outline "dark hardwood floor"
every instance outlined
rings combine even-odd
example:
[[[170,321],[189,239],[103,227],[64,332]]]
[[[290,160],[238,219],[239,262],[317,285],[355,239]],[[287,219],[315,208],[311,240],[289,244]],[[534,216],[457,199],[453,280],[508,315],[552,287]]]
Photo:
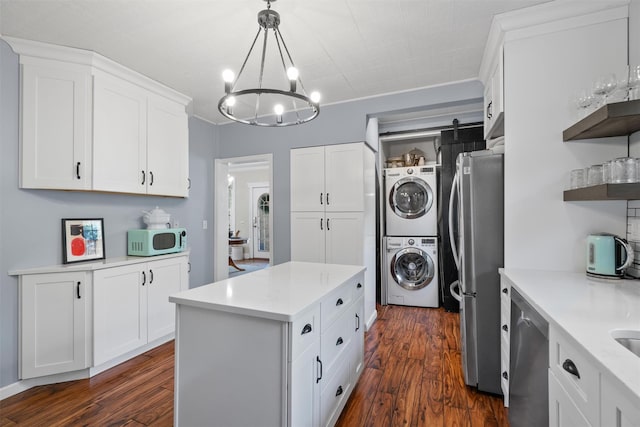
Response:
[[[387,306],[378,308],[378,320],[365,337],[365,369],[336,425],[341,427],[364,426],[509,426],[501,398],[478,392],[464,385],[461,368],[461,357],[459,345],[458,315],[439,309]],[[37,387],[6,399],[0,402],[0,426],[171,426],[173,419],[173,386],[174,345],[172,341],[89,379]]]

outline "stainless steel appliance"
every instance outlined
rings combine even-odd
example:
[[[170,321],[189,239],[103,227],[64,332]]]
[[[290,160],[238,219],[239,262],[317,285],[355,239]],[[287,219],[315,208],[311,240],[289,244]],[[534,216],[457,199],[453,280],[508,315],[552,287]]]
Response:
[[[386,196],[386,236],[437,236],[438,232],[437,228],[438,224],[437,214],[438,210],[437,201],[437,177],[436,164],[431,165],[384,169]]]
[[[626,269],[633,263],[634,258],[634,254],[633,250],[627,241],[617,236],[603,233],[599,234],[589,235],[587,239],[587,274],[591,276],[609,278],[623,278]]]
[[[459,293],[452,289],[452,293],[460,302],[460,319],[463,371],[466,384],[490,393],[501,394],[500,379],[500,321],[499,268],[503,266],[504,255],[503,174],[503,154],[492,150],[459,153],[449,204],[449,234],[454,258],[458,265]],[[457,197],[457,210],[454,202]]]
[[[509,422],[511,427],[535,427],[549,425],[548,379],[549,355],[548,330],[548,322],[512,287],[511,294],[510,364],[509,381]]]
[[[385,237],[386,255],[385,261],[387,292],[386,300],[388,304],[427,307],[438,307],[438,254],[436,237]]]

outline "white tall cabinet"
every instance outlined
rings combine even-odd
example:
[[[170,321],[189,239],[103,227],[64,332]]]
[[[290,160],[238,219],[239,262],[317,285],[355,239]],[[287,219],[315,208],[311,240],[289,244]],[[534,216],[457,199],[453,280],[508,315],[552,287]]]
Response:
[[[370,326],[375,319],[375,292],[376,287],[375,266],[375,175],[374,154],[364,142],[292,149],[290,153],[291,178],[291,261],[299,261],[366,266],[364,313],[366,325]]]
[[[7,41],[20,56],[21,72],[21,125],[20,188],[100,191],[187,197],[189,185],[188,154],[188,119],[186,108],[191,99],[163,85],[92,52],[7,37]]]

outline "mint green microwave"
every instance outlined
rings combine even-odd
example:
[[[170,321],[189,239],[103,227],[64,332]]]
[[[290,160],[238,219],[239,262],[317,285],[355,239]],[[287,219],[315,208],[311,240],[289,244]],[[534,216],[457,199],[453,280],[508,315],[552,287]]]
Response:
[[[143,229],[129,230],[127,233],[128,255],[135,256],[154,256],[185,251],[187,243],[187,236],[186,229],[182,228],[166,228],[164,229]]]

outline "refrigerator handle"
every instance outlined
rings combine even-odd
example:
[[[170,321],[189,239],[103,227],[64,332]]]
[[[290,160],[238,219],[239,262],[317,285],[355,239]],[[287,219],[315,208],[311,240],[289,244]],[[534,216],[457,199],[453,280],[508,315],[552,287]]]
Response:
[[[457,169],[454,175],[450,194],[449,203],[448,219],[449,237],[450,245],[452,249],[453,257],[458,271],[460,267],[460,262],[457,247],[455,240],[453,226],[453,211],[454,199],[458,194],[458,184],[459,178]]]

